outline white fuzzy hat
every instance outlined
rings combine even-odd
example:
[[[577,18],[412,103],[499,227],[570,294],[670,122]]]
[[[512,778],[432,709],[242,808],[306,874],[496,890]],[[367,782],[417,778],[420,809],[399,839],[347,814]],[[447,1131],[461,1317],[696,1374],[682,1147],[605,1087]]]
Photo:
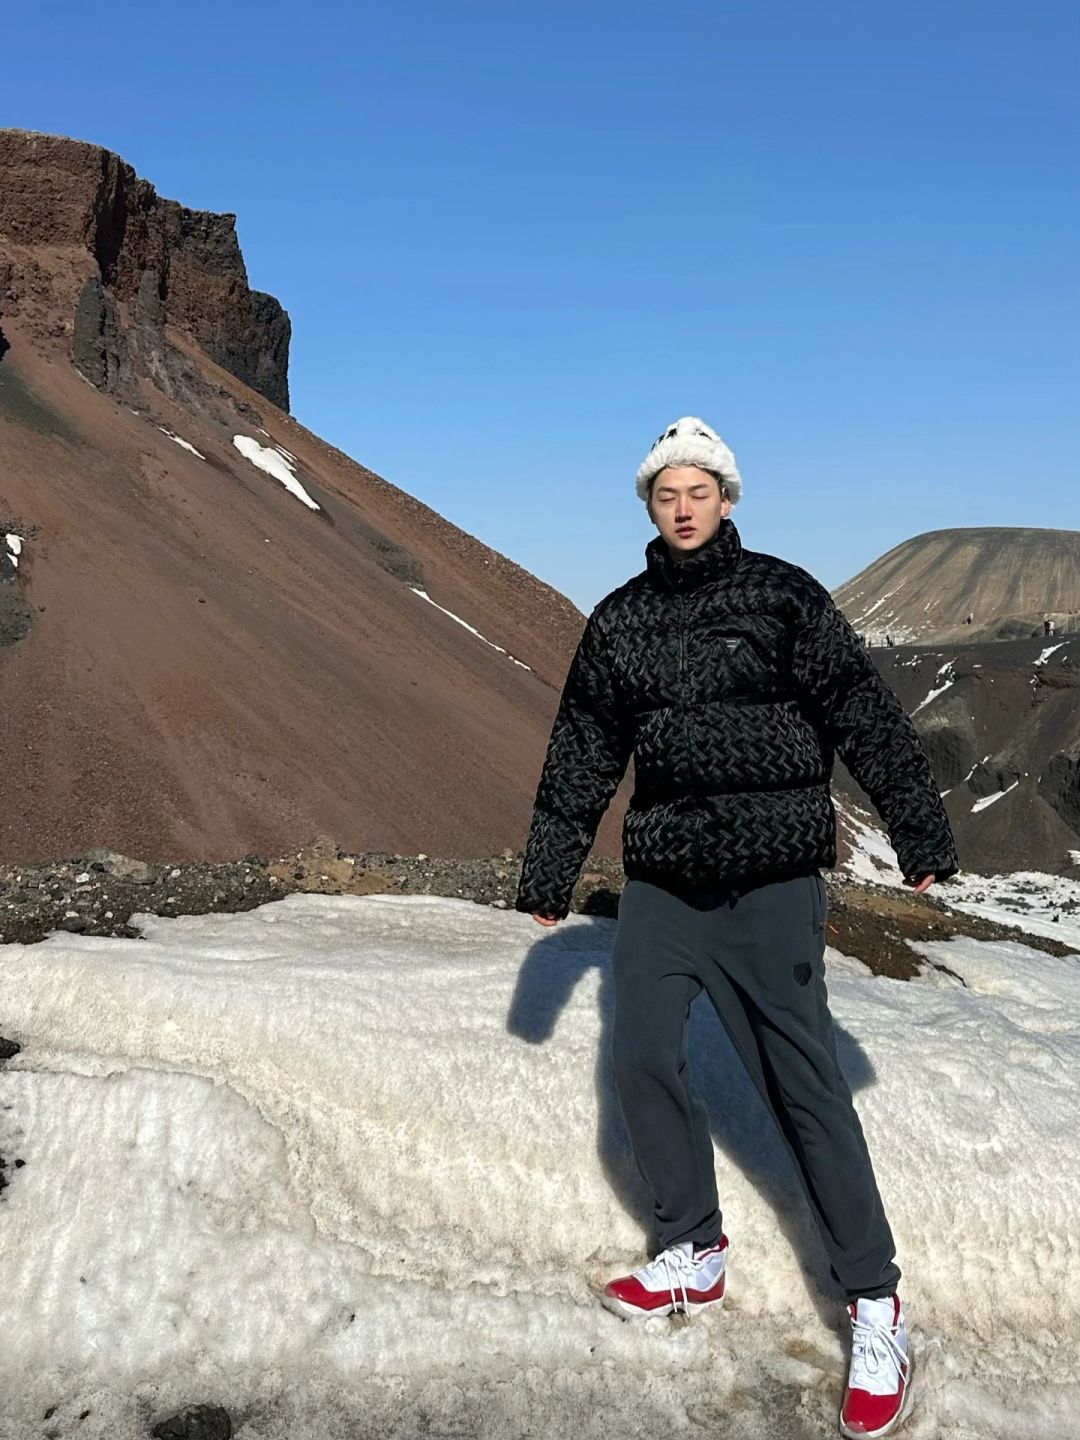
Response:
[[[644,501],[648,501],[650,480],[666,466],[692,465],[719,474],[726,486],[732,503],[737,503],[741,496],[742,484],[733,453],[710,426],[698,417],[685,416],[673,423],[659,436],[645,460],[638,469],[636,483],[637,494]]]

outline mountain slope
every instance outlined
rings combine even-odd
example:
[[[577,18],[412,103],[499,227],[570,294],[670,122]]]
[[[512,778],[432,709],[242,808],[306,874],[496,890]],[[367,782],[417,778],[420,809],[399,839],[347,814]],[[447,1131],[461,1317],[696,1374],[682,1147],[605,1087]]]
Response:
[[[857,630],[879,644],[889,635],[894,642],[930,644],[1025,637],[1042,634],[1044,616],[1053,616],[1059,631],[1080,631],[1080,531],[1018,527],[975,527],[927,531],[896,546],[834,591],[834,599]]]
[[[0,698],[5,724],[0,858],[49,858],[100,844],[148,857],[226,859],[246,852],[279,853],[323,830],[348,849],[396,849],[472,856],[522,844],[559,688],[584,618],[564,596],[310,433],[251,384],[280,329],[277,302],[259,301],[271,338],[258,330],[244,277],[222,278],[230,247],[210,248],[223,270],[202,314],[172,301],[192,240],[233,232],[176,206],[151,242],[128,243],[159,209],[106,152],[74,142],[0,131],[0,173],[7,183],[0,232],[0,496],[0,554]],[[616,851],[626,788],[600,828],[598,851]],[[102,248],[101,207],[109,211],[113,244]]]
[[[881,673],[911,715],[930,758],[955,833],[962,869],[994,874],[1022,869],[1076,875],[1080,869],[1080,636],[1061,638],[931,647],[906,646],[873,648],[870,653]],[[841,805],[845,794],[867,803],[842,766],[837,767],[836,783]]]

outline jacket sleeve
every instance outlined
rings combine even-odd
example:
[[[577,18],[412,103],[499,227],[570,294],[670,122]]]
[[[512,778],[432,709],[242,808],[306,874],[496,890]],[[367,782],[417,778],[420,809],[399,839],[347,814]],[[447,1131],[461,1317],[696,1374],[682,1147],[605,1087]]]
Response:
[[[957,873],[960,867],[950,823],[926,754],[915,727],[898,698],[879,673],[862,642],[823,586],[816,581],[797,624],[793,653],[793,667],[800,698],[811,722],[870,798],[884,822],[902,874],[910,881],[931,873],[940,881]]]
[[[568,914],[573,887],[592,845],[600,821],[625,772],[633,746],[632,726],[628,715],[621,708],[613,685],[606,645],[594,610],[588,621],[568,671],[539,780],[515,906],[517,910],[562,919]]]

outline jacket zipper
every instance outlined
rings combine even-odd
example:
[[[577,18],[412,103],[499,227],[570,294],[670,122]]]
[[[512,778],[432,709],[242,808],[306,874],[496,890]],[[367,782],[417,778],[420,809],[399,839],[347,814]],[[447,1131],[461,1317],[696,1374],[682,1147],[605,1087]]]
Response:
[[[685,641],[685,596],[680,593],[677,597],[678,607],[678,629],[679,645],[678,678],[680,701],[683,717],[689,784],[693,786],[694,780],[690,730],[690,708],[687,695]]]

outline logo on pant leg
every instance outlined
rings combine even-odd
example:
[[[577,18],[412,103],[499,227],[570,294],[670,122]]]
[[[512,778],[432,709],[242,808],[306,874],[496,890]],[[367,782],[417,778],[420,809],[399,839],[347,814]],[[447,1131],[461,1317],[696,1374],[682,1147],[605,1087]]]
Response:
[[[801,986],[805,986],[809,983],[812,973],[811,965],[807,962],[802,962],[793,966],[793,976],[797,984]]]

